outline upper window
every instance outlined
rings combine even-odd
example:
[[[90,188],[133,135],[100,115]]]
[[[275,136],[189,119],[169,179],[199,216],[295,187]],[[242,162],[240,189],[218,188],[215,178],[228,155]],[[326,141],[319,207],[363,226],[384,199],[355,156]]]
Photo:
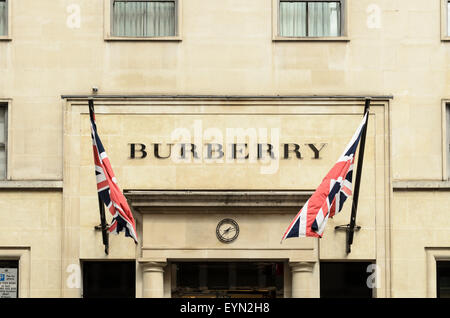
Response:
[[[445,113],[446,118],[445,125],[446,125],[445,129],[446,133],[445,144],[445,149],[447,168],[447,179],[450,180],[450,103],[445,104]]]
[[[0,104],[0,180],[2,180],[6,179],[7,156],[7,104]]]
[[[344,18],[344,13],[345,1],[319,1],[313,0],[309,1],[287,0],[277,0],[278,21],[276,37],[281,38],[340,38],[345,35]]]
[[[0,0],[0,36],[7,36],[8,34],[8,1],[6,0]]]
[[[450,20],[450,1],[448,1],[447,4],[447,36],[450,36],[450,22],[449,24]]]
[[[113,37],[151,38],[173,37],[177,36],[177,24],[178,0],[112,0],[111,17],[111,33]]]
[[[441,39],[444,41],[450,41],[450,1],[448,0],[441,0]]]

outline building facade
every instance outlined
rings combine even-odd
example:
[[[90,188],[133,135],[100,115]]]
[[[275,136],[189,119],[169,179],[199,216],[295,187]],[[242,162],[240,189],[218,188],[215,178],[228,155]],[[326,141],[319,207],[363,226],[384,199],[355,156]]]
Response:
[[[274,0],[218,1],[196,0],[139,1],[109,0],[0,0],[0,96],[2,132],[0,140],[0,201],[4,208],[0,215],[0,297],[94,297],[98,295],[148,297],[448,297],[450,286],[450,218],[446,210],[450,203],[450,54],[449,1],[389,0],[293,1]],[[346,233],[336,226],[348,224],[352,207],[349,199],[342,212],[328,222],[323,238],[297,238],[279,242],[285,230],[339,156],[361,121],[367,97],[371,102],[357,219],[358,227],[350,253],[346,253]],[[139,245],[122,235],[109,237],[109,255],[104,254],[92,152],[88,100],[94,99],[98,130],[117,178],[136,219]],[[101,275],[116,275],[118,284],[109,287]]]

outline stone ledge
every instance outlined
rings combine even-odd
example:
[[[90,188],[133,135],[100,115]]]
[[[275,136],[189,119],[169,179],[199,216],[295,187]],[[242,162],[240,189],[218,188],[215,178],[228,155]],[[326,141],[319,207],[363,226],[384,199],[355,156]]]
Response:
[[[297,209],[301,207],[313,193],[313,191],[282,191],[278,190],[274,191],[267,190],[263,191],[213,191],[197,190],[175,191],[157,191],[153,190],[143,191],[135,190],[124,192],[129,202],[134,209],[142,213],[155,211],[155,209],[161,212],[172,210],[180,209],[184,210],[189,207],[194,208],[206,208],[204,212],[208,209],[232,207],[235,208],[258,208],[260,214],[265,207],[272,211],[275,207],[281,214],[286,208]]]
[[[450,181],[435,181],[431,180],[429,181],[393,181],[393,190],[396,191],[450,191]]]
[[[11,181],[5,180],[0,182],[0,190],[3,189],[19,190],[23,189],[32,190],[61,190],[62,192],[63,186],[63,181],[57,180],[49,180],[51,181],[43,180],[31,180]]]

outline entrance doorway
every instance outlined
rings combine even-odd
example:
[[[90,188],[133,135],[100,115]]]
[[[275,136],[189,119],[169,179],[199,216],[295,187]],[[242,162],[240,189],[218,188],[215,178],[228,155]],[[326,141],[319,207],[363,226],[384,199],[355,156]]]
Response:
[[[134,298],[135,296],[136,265],[134,261],[85,261],[82,263],[83,279],[83,298]]]
[[[373,264],[372,262],[320,262],[320,298],[373,298],[373,291],[367,283],[371,270],[368,271]]]
[[[178,262],[172,264],[172,297],[177,298],[282,298],[284,285],[284,264],[281,262]]]

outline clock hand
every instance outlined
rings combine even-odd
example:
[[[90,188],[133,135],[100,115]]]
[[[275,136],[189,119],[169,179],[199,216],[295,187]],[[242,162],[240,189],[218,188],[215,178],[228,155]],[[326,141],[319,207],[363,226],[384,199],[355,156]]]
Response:
[[[226,234],[232,230],[236,230],[234,228],[230,227],[226,229],[223,233],[223,235]]]

